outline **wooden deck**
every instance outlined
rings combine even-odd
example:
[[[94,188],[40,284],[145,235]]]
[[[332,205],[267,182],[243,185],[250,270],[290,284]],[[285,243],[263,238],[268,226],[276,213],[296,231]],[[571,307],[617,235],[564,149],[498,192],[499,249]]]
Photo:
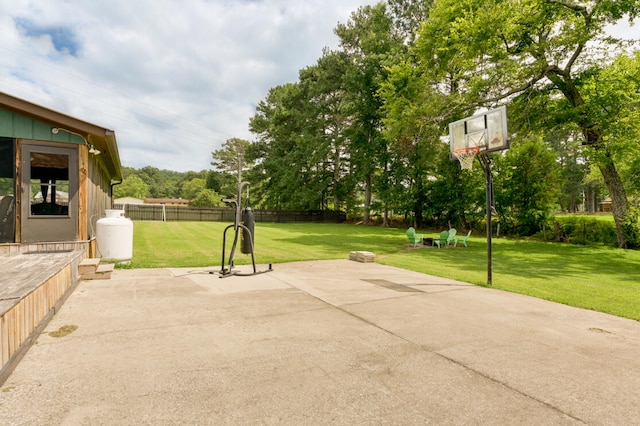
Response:
[[[32,248],[40,251],[29,251],[29,246],[23,246],[20,253],[13,249],[10,254],[0,254],[0,355],[1,359],[0,372],[0,385],[6,380],[22,357],[55,313],[78,284],[80,277],[78,271],[79,264],[86,256],[86,250],[75,247],[59,250],[61,246],[52,246],[40,245]]]

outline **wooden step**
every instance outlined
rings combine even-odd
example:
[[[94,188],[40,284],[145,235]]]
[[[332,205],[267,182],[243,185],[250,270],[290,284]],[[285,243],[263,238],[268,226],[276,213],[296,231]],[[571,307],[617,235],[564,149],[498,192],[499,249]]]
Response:
[[[87,258],[82,261],[79,265],[78,270],[79,274],[83,276],[87,274],[95,273],[100,263],[100,258]]]
[[[82,279],[89,280],[94,280],[103,279],[105,280],[110,279],[112,273],[114,269],[115,264],[100,264],[95,271],[95,272],[84,275],[82,275]]]

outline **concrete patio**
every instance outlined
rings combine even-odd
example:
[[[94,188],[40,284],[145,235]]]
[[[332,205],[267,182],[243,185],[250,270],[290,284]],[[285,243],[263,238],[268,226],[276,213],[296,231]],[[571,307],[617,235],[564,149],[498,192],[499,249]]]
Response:
[[[0,389],[0,421],[8,425],[93,424],[234,424],[546,424],[639,424],[638,390],[640,386],[640,326],[638,322],[377,264],[343,260],[276,264],[273,272],[249,277],[234,276],[222,279],[204,269],[116,270],[110,281],[82,281]],[[77,326],[76,330],[59,338],[47,334],[66,326]]]

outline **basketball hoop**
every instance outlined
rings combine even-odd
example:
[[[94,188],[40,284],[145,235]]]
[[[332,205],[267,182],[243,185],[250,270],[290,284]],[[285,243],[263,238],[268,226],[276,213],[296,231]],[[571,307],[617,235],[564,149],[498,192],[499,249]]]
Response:
[[[474,147],[469,147],[456,149],[452,151],[453,156],[459,161],[462,169],[471,170],[472,168],[473,161],[475,157],[480,151],[480,147],[476,146],[472,146]]]

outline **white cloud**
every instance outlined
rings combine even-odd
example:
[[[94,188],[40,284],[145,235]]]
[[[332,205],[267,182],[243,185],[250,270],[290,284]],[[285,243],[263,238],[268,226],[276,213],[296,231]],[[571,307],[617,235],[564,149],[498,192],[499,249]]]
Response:
[[[210,169],[211,153],[229,138],[236,137],[252,140],[247,124],[255,112],[255,105],[265,97],[272,86],[297,81],[299,69],[315,64],[324,47],[336,47],[338,41],[333,32],[338,22],[345,22],[360,5],[377,3],[377,0],[49,0],[0,0],[0,90],[7,93],[96,124],[115,130],[123,165],[135,167],[151,166],[181,171]],[[614,29],[621,34],[635,34],[635,29],[623,23]]]
[[[208,169],[212,152],[230,137],[253,138],[248,129],[249,118],[255,113],[254,106],[265,97],[271,87],[297,80],[299,70],[316,62],[325,47],[337,47],[337,37],[332,33],[338,22],[345,22],[360,5],[377,3],[373,0],[208,0],[111,0],[107,1],[53,0],[45,2],[33,0],[0,0],[0,50],[4,59],[0,65],[0,90],[87,121],[115,130],[123,165],[136,167],[151,166],[181,171]]]

